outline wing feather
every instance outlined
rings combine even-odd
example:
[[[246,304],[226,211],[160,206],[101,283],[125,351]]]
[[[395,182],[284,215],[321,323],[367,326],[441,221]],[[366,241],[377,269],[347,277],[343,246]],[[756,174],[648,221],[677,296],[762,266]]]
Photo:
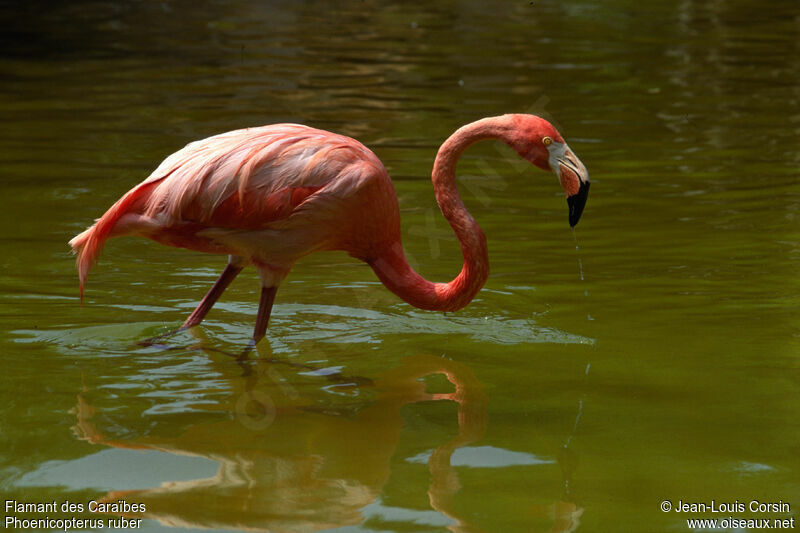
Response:
[[[322,191],[327,190],[334,197],[350,194],[358,184],[354,171],[372,167],[374,175],[387,175],[381,163],[373,153],[354,139],[296,124],[280,124],[233,131],[193,142],[165,159],[151,175],[117,202],[91,227],[70,242],[78,256],[81,289],[106,240],[121,233],[137,233],[153,238],[155,229],[162,238],[157,240],[173,244],[169,233],[184,237],[188,227],[194,232],[210,229],[251,231],[264,228],[270,224],[288,218]]]

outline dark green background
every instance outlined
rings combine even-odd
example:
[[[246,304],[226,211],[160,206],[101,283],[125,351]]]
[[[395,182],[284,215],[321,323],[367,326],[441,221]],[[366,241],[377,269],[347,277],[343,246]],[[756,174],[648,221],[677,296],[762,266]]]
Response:
[[[368,0],[331,2],[36,2],[0,4],[0,228],[0,351],[2,358],[0,484],[4,499],[86,501],[116,490],[142,489],[127,500],[155,502],[145,530],[184,528],[368,531],[688,531],[682,514],[661,512],[661,501],[785,501],[800,507],[800,389],[798,312],[800,237],[800,9],[796,1],[583,1],[386,3]],[[533,112],[553,120],[590,171],[593,183],[587,209],[573,235],[557,179],[523,163],[505,146],[486,142],[470,150],[458,165],[463,198],[488,236],[493,274],[473,304],[453,316],[414,310],[382,288],[369,268],[335,252],[301,260],[279,292],[268,337],[259,348],[261,362],[238,364],[222,352],[239,351],[249,337],[258,303],[254,271],[238,278],[200,329],[175,339],[172,351],[138,347],[134,342],[179,325],[224,265],[223,259],[133,239],[112,240],[90,277],[83,307],[78,302],[77,276],[66,242],[172,153],[190,141],[230,129],[279,122],[298,122],[354,136],[378,153],[393,177],[403,216],[404,245],[418,270],[431,280],[447,281],[460,270],[459,248],[435,204],[429,177],[437,147],[454,129],[474,119],[509,112]],[[459,434],[455,402],[402,403],[410,397],[388,375],[417,358],[453,360],[477,381],[467,388],[489,412],[485,435],[452,459],[461,489],[451,488],[450,517],[430,502],[426,455]],[[275,404],[273,425],[249,429],[240,418],[253,392]],[[375,381],[347,387],[287,361]],[[425,378],[431,392],[449,391],[444,377]]]

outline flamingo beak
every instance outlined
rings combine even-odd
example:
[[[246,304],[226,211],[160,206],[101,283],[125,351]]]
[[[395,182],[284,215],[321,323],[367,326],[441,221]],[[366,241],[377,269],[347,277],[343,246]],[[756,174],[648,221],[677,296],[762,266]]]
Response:
[[[578,223],[584,209],[588,196],[590,184],[589,176],[588,172],[583,164],[572,151],[568,147],[557,161],[559,177],[566,190],[568,191],[567,201],[569,209],[569,223],[572,228]]]
[[[590,183],[591,182],[587,181],[581,184],[578,193],[567,198],[567,201],[569,209],[569,223],[571,227],[574,227],[578,222],[581,216],[587,200]]]

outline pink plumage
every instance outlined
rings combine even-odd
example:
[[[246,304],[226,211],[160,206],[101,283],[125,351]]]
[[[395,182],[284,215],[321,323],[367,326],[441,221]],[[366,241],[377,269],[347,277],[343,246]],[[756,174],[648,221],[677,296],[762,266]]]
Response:
[[[301,243],[294,240],[293,252],[266,255],[260,242],[251,242],[259,237],[268,238],[275,230],[307,225],[301,220],[286,221],[307,202],[344,205],[361,191],[369,193],[370,187],[392,192],[391,182],[383,166],[373,153],[353,139],[300,125],[283,124],[233,131],[192,143],[169,157],[145,180],[116,203],[90,228],[69,242],[76,253],[82,288],[89,271],[108,238],[124,235],[140,235],[170,245],[208,252],[237,255],[271,266],[279,274],[304,253],[334,244],[334,236],[320,227]],[[320,222],[324,222],[323,213],[313,213]]]
[[[569,169],[559,169],[565,190],[588,189],[588,174],[555,129],[543,119],[528,115],[507,115],[477,121],[458,130],[442,145],[434,165],[433,183],[438,203],[462,243],[464,266],[458,277],[449,283],[429,283],[410,268],[401,248],[399,208],[388,172],[374,153],[352,138],[300,125],[282,124],[232,131],[194,142],[165,159],[151,175],[116,202],[95,224],[69,242],[77,256],[81,298],[89,271],[109,238],[125,235],[140,235],[168,245],[230,256],[228,268],[181,329],[198,324],[228,284],[246,264],[253,264],[261,275],[262,295],[253,344],[263,337],[275,292],[297,259],[318,250],[342,250],[370,264],[385,285],[409,303],[425,309],[455,310],[468,304],[489,276],[485,237],[460,200],[455,183],[455,161],[469,144],[485,138],[498,138],[515,148],[522,156],[543,169],[554,170],[552,143],[561,144]]]

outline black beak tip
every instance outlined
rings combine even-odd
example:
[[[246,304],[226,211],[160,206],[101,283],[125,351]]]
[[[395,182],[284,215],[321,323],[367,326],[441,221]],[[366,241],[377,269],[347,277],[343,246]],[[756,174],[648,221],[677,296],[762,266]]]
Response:
[[[578,223],[583,211],[588,197],[588,191],[591,183],[587,181],[582,183],[577,193],[567,198],[567,201],[569,209],[569,223],[572,228]]]

